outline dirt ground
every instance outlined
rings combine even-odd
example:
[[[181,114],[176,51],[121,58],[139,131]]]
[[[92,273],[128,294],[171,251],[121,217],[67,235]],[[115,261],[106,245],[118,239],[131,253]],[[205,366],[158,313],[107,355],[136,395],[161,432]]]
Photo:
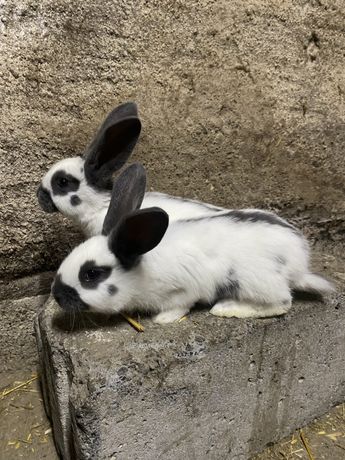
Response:
[[[38,377],[36,371],[22,376],[19,372],[16,374],[0,375],[0,460],[16,460],[22,458],[26,460],[57,460],[58,456],[55,450],[50,424],[45,414],[40,390]],[[297,431],[291,436],[268,448],[262,453],[254,457],[253,460],[271,460],[275,459],[290,460],[345,460],[345,403],[334,409],[328,414],[312,423],[301,430]]]
[[[58,459],[53,440],[50,423],[46,416],[43,405],[39,384],[38,376],[36,372],[22,374],[18,372],[0,376],[0,460],[7,460],[21,459],[30,460],[39,460],[43,459],[52,460]]]
[[[252,460],[279,460],[293,460],[297,459],[310,460],[345,460],[345,403],[332,409],[329,413],[302,429],[293,433],[293,435],[268,448],[262,453],[252,458]]]

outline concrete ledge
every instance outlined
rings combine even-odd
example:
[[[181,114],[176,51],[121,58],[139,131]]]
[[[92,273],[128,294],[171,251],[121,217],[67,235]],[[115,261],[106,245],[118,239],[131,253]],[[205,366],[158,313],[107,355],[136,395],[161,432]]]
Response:
[[[51,298],[37,319],[36,326],[46,407],[52,419],[57,448],[64,459],[85,459],[148,460],[164,458],[164,460],[245,459],[264,448],[267,443],[276,441],[324,413],[331,407],[345,399],[345,317],[344,312],[345,296],[338,294],[329,299],[327,304],[319,302],[297,302],[291,312],[284,317],[262,320],[224,320],[213,317],[205,311],[194,312],[188,320],[166,327],[155,325],[148,320],[143,321],[146,327],[145,333],[139,334],[119,318],[102,318],[94,315],[88,318],[74,318],[74,333],[69,332],[72,321],[61,313]]]

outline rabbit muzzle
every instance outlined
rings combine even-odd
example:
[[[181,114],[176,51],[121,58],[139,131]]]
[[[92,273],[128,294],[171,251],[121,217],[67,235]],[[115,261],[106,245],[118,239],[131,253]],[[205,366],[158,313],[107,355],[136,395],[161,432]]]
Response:
[[[56,301],[62,309],[69,312],[76,311],[84,311],[89,309],[89,306],[81,299],[77,290],[69,286],[63,282],[60,275],[57,275],[52,286],[52,294]]]

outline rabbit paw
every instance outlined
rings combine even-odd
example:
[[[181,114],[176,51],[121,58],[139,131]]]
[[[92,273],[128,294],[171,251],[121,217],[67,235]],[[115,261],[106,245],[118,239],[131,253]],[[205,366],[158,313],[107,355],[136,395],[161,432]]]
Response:
[[[177,321],[185,315],[190,310],[186,309],[178,309],[174,310],[171,310],[162,312],[153,317],[153,321],[158,324],[164,324],[171,323]]]
[[[287,301],[283,304],[271,305],[259,305],[236,301],[227,300],[217,302],[210,311],[210,313],[216,316],[223,317],[250,318],[254,318],[275,316],[285,314],[291,306],[291,301]]]

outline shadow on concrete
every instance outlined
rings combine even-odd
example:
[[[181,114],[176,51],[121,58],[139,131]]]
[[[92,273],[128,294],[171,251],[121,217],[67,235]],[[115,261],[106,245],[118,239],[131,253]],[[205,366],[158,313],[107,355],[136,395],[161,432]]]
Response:
[[[75,332],[87,330],[95,330],[119,326],[127,323],[127,320],[121,314],[108,314],[93,312],[76,312],[70,313],[62,311],[55,314],[53,318],[53,327],[63,332]],[[323,299],[321,295],[302,291],[293,291],[293,297],[294,301],[304,301],[323,302]],[[192,309],[190,313],[191,317],[196,312],[207,312],[212,308],[212,304],[197,303]],[[129,315],[139,322],[151,318],[153,314],[140,312],[140,318],[137,313]]]
[[[74,332],[86,330],[95,330],[110,327],[118,326],[126,322],[126,319],[120,315],[112,314],[113,315],[89,312],[78,312],[68,313],[61,311],[63,312],[56,313],[53,318],[53,327],[64,332]]]
[[[324,300],[321,294],[317,293],[306,292],[306,291],[293,290],[292,294],[293,298],[293,301],[307,301],[320,302],[324,302]]]

